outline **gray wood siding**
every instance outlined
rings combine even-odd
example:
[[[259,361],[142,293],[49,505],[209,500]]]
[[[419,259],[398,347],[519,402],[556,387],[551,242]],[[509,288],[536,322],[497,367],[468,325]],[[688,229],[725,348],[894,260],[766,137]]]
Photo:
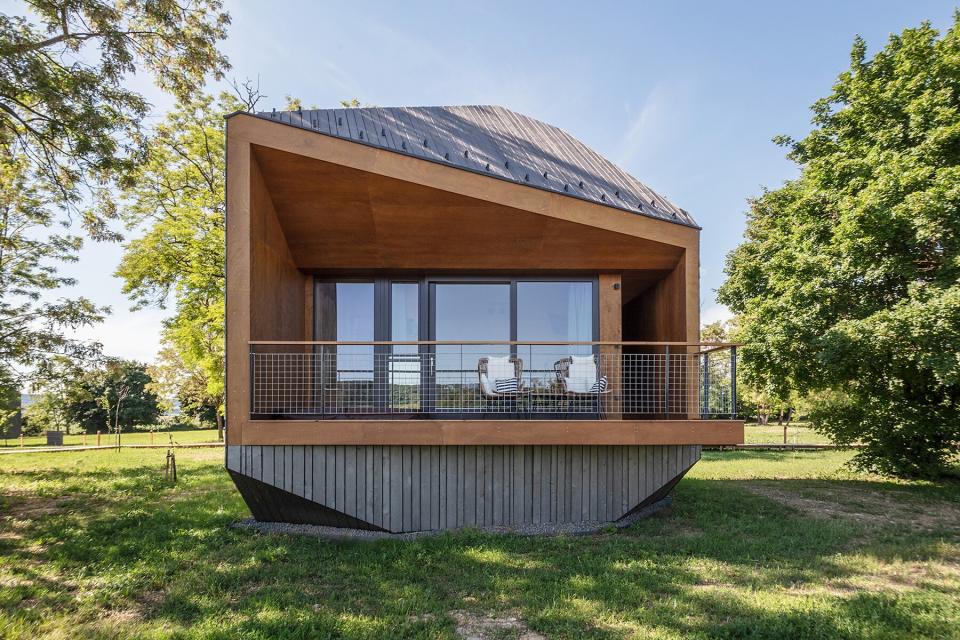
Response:
[[[615,521],[697,462],[702,454],[700,445],[646,446],[229,446],[226,454],[228,469],[393,532],[589,521]]]

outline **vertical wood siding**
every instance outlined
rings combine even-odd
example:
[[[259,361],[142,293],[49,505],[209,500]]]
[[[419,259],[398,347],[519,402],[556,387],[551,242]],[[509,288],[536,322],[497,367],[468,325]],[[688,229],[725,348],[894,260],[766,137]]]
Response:
[[[697,462],[702,454],[700,445],[639,446],[536,446],[228,446],[227,466],[231,470],[371,524],[396,532],[474,527],[617,520]]]

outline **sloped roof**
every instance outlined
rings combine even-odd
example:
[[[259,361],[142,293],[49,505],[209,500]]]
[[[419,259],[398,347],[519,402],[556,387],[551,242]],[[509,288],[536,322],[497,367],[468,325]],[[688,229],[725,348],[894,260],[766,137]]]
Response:
[[[475,172],[646,216],[689,226],[698,226],[690,215],[563,130],[535,119],[499,106],[444,106],[430,107],[357,108],[259,112],[255,116],[348,140]]]

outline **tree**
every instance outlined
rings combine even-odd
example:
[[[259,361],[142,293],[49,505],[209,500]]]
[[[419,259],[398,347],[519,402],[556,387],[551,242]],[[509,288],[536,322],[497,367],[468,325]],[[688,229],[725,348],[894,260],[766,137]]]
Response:
[[[148,367],[148,373],[154,381],[147,387],[158,396],[164,409],[170,412],[176,406],[187,416],[201,423],[217,422],[217,416],[222,403],[222,395],[211,394],[207,373],[195,363],[191,365],[184,361],[176,347],[166,343],[161,349],[154,364]]]
[[[119,211],[128,228],[143,231],[143,235],[128,243],[116,274],[124,280],[124,291],[135,303],[135,307],[175,305],[175,314],[164,324],[163,343],[176,353],[166,353],[190,373],[183,378],[167,378],[190,386],[175,393],[197,397],[196,375],[202,376],[204,391],[200,405],[215,402],[218,430],[222,431],[224,380],[225,196],[225,134],[223,116],[233,111],[254,109],[259,94],[247,85],[243,99],[224,92],[217,98],[204,94],[180,105],[152,132],[145,160],[134,173],[135,181],[119,195]]]
[[[158,398],[147,386],[152,382],[145,365],[137,362],[119,359],[108,359],[101,365],[82,372],[69,386],[66,397],[65,410],[69,422],[80,426],[83,431],[88,432],[99,430],[117,431],[135,426],[155,424],[160,414]]]
[[[32,387],[34,392],[39,392],[38,396],[27,408],[25,412],[32,430],[48,429],[69,432],[71,424],[67,411],[67,399],[71,390],[78,382],[84,371],[83,366],[91,363],[75,358],[61,355],[50,358],[45,365],[43,377],[34,381]]]
[[[902,476],[931,476],[942,472],[960,446],[960,245],[960,13],[943,38],[927,23],[891,38],[884,49],[868,60],[864,41],[855,39],[850,68],[839,76],[830,95],[813,105],[813,129],[803,140],[778,139],[801,169],[800,177],[751,201],[745,242],[727,257],[727,278],[717,298],[738,314],[745,349],[743,370],[752,383],[783,397],[793,389],[805,396],[829,398],[814,411],[815,425],[840,444],[864,443],[854,462],[861,467]]]
[[[42,377],[61,355],[83,360],[96,356],[100,346],[65,337],[65,331],[98,322],[109,309],[96,306],[85,298],[45,300],[43,295],[76,283],[74,278],[62,275],[57,271],[60,265],[74,262],[82,240],[74,235],[53,233],[47,230],[54,225],[49,199],[42,180],[31,177],[29,164],[24,156],[14,155],[9,148],[0,148],[0,372],[19,388],[27,379]]]
[[[229,63],[215,46],[225,37],[229,19],[219,0],[124,0],[120,3],[107,0],[27,0],[31,16],[0,16],[0,146],[14,148],[28,159],[35,171],[54,187],[59,204],[75,209],[87,194],[83,188],[100,189],[111,178],[129,186],[130,172],[138,165],[142,141],[142,123],[150,107],[142,95],[125,86],[128,77],[144,69],[160,89],[183,100],[197,91],[210,74],[219,79]],[[112,237],[104,220],[88,212],[83,222],[94,236]]]

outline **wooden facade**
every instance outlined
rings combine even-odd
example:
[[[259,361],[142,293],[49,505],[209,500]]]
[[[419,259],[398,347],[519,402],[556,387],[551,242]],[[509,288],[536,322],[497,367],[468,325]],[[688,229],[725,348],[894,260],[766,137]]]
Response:
[[[603,420],[264,420],[251,415],[251,349],[257,342],[311,342],[315,336],[315,277],[384,274],[495,274],[588,275],[597,279],[599,353],[652,352],[665,347],[629,346],[629,342],[677,343],[673,353],[691,351],[699,339],[699,229],[512,182],[246,114],[235,114],[227,120],[227,465],[255,513],[284,516],[263,507],[266,485],[320,505],[319,513],[350,516],[339,523],[366,523],[392,531],[482,525],[489,519],[437,519],[399,511],[402,527],[369,519],[365,510],[345,511],[337,500],[317,500],[335,482],[369,482],[382,460],[415,452],[420,461],[467,455],[475,469],[506,456],[567,462],[576,450],[596,461],[603,484],[581,475],[588,491],[615,492],[615,498],[601,497],[598,518],[615,520],[680,476],[698,459],[700,445],[742,443],[742,421],[702,419],[694,404],[682,419],[632,419],[608,398]],[[524,479],[549,484],[549,493],[518,492],[516,500],[558,500],[553,493],[571,490],[565,475]],[[431,464],[417,467],[422,475],[393,478],[403,487],[416,481],[439,487],[450,478]],[[355,458],[354,464],[337,467],[340,480],[316,474],[319,463],[342,450]],[[289,458],[313,469],[281,477],[263,461]],[[655,471],[631,468],[631,455],[642,461],[662,453],[673,461]],[[582,519],[573,508],[551,511],[561,522]],[[634,473],[650,482],[632,493],[625,487]],[[610,371],[611,384],[620,387],[620,369]],[[378,497],[358,492],[354,505]],[[695,380],[683,379],[689,394],[696,394]],[[457,500],[478,500],[465,489]]]

